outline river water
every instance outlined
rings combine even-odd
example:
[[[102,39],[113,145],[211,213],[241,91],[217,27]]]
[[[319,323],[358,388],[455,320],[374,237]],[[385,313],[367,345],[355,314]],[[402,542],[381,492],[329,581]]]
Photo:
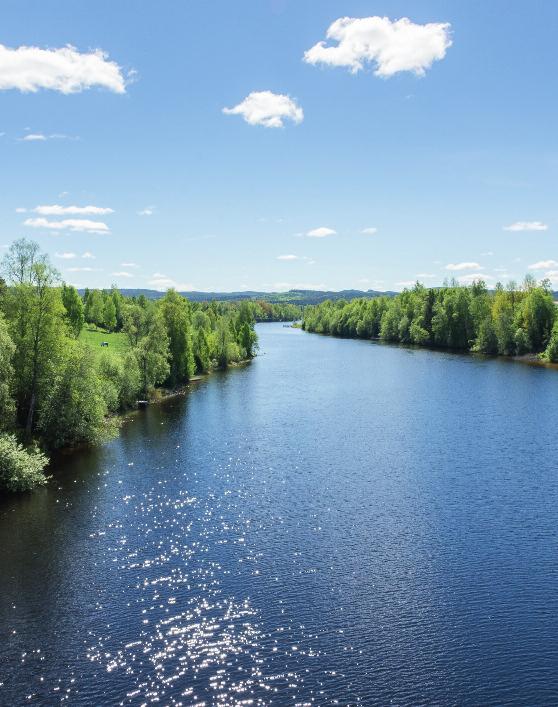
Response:
[[[554,705],[558,703],[558,372],[514,363],[311,335],[275,323],[258,326],[262,352],[250,365],[192,384],[189,394],[130,416],[117,439],[99,448],[67,455],[57,462],[53,482],[44,490],[0,503],[0,704],[5,705],[333,705]]]

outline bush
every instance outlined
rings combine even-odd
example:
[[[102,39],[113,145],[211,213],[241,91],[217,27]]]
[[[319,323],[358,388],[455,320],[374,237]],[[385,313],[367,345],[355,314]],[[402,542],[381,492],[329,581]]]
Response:
[[[16,437],[12,435],[0,435],[0,490],[6,490],[12,492],[18,492],[30,490],[46,483],[47,478],[44,473],[48,460],[46,456],[35,449],[31,450],[24,449],[22,445],[18,443]]]

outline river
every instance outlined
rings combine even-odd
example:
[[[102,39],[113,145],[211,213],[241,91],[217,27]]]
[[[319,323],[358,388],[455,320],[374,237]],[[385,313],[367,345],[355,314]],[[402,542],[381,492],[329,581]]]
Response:
[[[261,353],[251,364],[193,383],[188,394],[131,415],[117,438],[104,446],[60,457],[48,488],[0,503],[0,704],[12,707],[25,704],[112,705],[556,705],[558,699],[558,372],[511,362],[317,336],[277,324],[258,325]]]

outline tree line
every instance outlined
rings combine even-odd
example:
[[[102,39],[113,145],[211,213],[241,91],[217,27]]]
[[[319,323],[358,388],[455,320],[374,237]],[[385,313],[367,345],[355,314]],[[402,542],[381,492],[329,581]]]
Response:
[[[506,286],[497,284],[494,290],[489,291],[481,279],[469,286],[462,286],[454,281],[442,288],[427,288],[419,283],[396,296],[333,302],[329,301],[304,309],[303,328],[308,331],[344,337],[372,339],[496,355],[512,356],[533,353],[550,362],[558,362],[558,316],[549,281],[538,283],[528,275],[519,288],[513,281]]]
[[[248,302],[221,304],[217,302],[193,304],[172,289],[157,301],[123,297],[116,287],[107,291],[89,290],[83,299],[75,288],[61,282],[59,274],[36,243],[22,239],[12,245],[2,260],[0,286],[0,489],[24,490],[45,481],[46,452],[59,448],[98,442],[115,428],[115,414],[135,406],[138,400],[154,397],[158,387],[173,389],[188,382],[193,376],[253,358],[257,348],[257,337],[254,327],[259,304]],[[128,343],[125,352],[94,348],[81,336],[87,324],[120,334]]]

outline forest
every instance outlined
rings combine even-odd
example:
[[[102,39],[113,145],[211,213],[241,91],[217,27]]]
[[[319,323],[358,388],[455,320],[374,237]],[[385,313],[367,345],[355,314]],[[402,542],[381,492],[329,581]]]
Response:
[[[263,302],[192,303],[171,289],[157,301],[123,297],[116,287],[106,290],[87,290],[83,298],[75,288],[61,282],[59,274],[36,243],[23,239],[12,245],[2,260],[0,286],[0,490],[23,491],[44,483],[49,452],[59,448],[96,443],[110,436],[117,429],[118,413],[137,406],[138,399],[149,400],[161,395],[161,389],[175,390],[195,376],[251,359],[257,351],[256,320],[275,320],[299,315],[300,309],[291,305],[273,305]]]
[[[512,282],[505,287],[499,284],[492,290],[488,290],[485,283],[480,280],[469,286],[463,286],[454,281],[441,288],[427,288],[419,283],[394,297],[328,302],[305,308],[302,326],[307,331],[343,337],[371,339],[495,355],[512,356],[534,354],[549,362],[558,362],[558,322],[557,311],[548,280],[539,284],[528,275],[520,287]]]

